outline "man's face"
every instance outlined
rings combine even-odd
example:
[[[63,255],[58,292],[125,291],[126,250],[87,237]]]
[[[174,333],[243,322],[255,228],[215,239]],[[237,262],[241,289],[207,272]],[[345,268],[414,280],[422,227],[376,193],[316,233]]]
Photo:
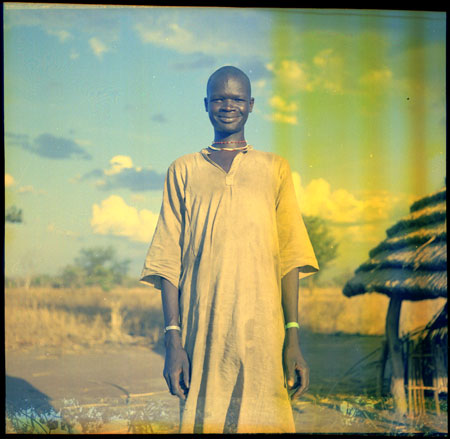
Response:
[[[248,85],[238,77],[227,75],[222,75],[212,81],[208,89],[208,95],[205,99],[205,107],[215,131],[227,135],[243,132],[248,115],[252,111],[254,100],[250,96],[250,91]]]

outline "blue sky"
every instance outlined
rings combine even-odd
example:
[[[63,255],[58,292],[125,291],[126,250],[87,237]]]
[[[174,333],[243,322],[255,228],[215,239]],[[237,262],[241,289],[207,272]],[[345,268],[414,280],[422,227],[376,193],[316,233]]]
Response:
[[[130,275],[138,277],[160,208],[163,179],[168,166],[176,157],[208,146],[213,134],[203,103],[208,76],[219,66],[233,64],[247,72],[251,80],[255,106],[246,127],[247,140],[258,149],[280,153],[290,161],[302,211],[326,218],[341,246],[335,270],[354,270],[367,256],[368,250],[384,238],[386,228],[408,212],[411,201],[443,187],[445,175],[445,70],[446,14],[435,12],[275,9],[50,6],[4,3],[5,195],[6,207],[15,205],[23,210],[24,224],[6,224],[6,275],[14,276],[29,273],[56,273],[73,261],[81,248],[113,245],[121,258],[131,258]]]

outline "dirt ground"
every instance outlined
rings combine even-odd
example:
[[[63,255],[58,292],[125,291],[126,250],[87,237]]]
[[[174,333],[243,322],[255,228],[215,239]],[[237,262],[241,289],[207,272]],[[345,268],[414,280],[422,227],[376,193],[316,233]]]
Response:
[[[112,344],[96,348],[65,351],[36,349],[27,351],[10,351],[6,353],[6,407],[7,413],[6,432],[17,432],[56,433],[174,433],[178,430],[179,412],[177,399],[169,394],[162,376],[163,356],[145,346]],[[329,386],[355,359],[348,358],[338,371],[330,361],[315,361],[311,347],[307,350],[311,363],[319,364],[311,374],[313,383],[309,392],[300,401],[293,403],[293,410],[298,433],[374,433],[391,435],[421,433],[428,435],[445,435],[448,430],[446,409],[440,416],[430,413],[418,419],[396,419],[393,410],[368,403],[370,398],[342,398],[335,392],[324,396],[323,385]],[[347,340],[348,352],[362,354],[354,344]],[[327,337],[328,342],[331,347],[337,343]],[[359,385],[358,380],[353,379],[354,386]],[[320,344],[318,340],[314,338],[314,345]],[[340,358],[347,358],[340,352]]]

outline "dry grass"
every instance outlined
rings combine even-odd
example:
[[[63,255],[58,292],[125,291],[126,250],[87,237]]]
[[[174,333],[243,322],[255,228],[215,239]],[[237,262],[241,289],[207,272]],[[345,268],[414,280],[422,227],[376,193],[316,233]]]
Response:
[[[69,344],[93,345],[93,342],[99,343],[103,343],[108,340],[108,327],[98,314],[94,319],[89,319],[85,316],[77,316],[65,311],[56,311],[45,308],[39,309],[33,308],[15,307],[7,307],[6,316],[6,350],[27,347],[63,346]]]
[[[342,289],[336,288],[316,288],[310,295],[306,289],[300,292],[299,318],[302,326],[319,333],[339,333],[373,335],[383,335],[385,331],[385,322],[389,298],[383,294],[373,293],[346,298],[342,293]],[[436,299],[419,301],[417,302],[403,301],[400,322],[400,332],[403,334],[422,326],[429,322],[434,315],[441,310],[446,301],[445,297]]]
[[[39,288],[26,290],[22,288],[5,289],[5,345],[7,350],[35,347],[55,347],[65,350],[117,342],[155,344],[159,342],[162,336],[163,318],[159,293],[148,287],[130,289],[120,288],[105,293],[100,289],[88,288],[76,290]],[[369,294],[348,298],[344,296],[339,288],[316,288],[312,294],[308,294],[306,290],[301,291],[299,310],[301,325],[309,330],[320,333],[340,333],[374,335],[384,334],[385,319],[389,298],[380,294]],[[402,308],[401,331],[405,332],[426,324],[443,305],[445,298],[414,303],[405,301]]]
[[[61,289],[28,289],[19,288],[5,290],[5,346],[7,350],[37,347],[56,347],[66,351],[82,346],[89,347],[110,342],[143,342],[149,344],[156,344],[160,338],[163,322],[159,295],[145,288],[127,289],[119,289],[106,293],[99,289],[81,289],[77,290]]]

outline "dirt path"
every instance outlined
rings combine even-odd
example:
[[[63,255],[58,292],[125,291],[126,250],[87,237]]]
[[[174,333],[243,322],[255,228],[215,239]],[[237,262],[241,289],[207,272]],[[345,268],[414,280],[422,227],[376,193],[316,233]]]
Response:
[[[49,425],[56,432],[66,432],[68,428],[65,424],[69,422],[71,432],[85,433],[102,432],[135,433],[176,432],[178,427],[178,400],[169,394],[162,376],[163,357],[148,348],[137,346],[124,346],[116,345],[108,348],[84,350],[79,352],[61,353],[53,351],[33,350],[26,352],[6,352],[6,398],[10,421],[6,427],[11,431],[23,429],[34,419],[33,427],[36,432],[44,432]],[[293,404],[294,415],[298,432],[311,433],[409,433],[421,431],[447,432],[447,417],[429,417],[427,424],[422,421],[420,429],[416,421],[402,420],[396,423],[391,412],[372,411],[355,403],[328,398],[320,398],[312,391],[300,401]]]
[[[169,394],[162,376],[163,358],[152,350],[137,346],[111,346],[110,348],[67,353],[62,354],[55,351],[32,350],[27,352],[10,352],[6,354],[6,397],[8,404],[21,414],[29,412],[36,417],[48,414],[54,417],[59,413],[72,424],[74,432],[93,432],[99,428],[103,431],[118,431],[127,432],[130,420],[140,417],[150,423],[160,423],[161,419],[165,420],[162,430],[174,430],[178,421],[178,409],[177,400]]]

